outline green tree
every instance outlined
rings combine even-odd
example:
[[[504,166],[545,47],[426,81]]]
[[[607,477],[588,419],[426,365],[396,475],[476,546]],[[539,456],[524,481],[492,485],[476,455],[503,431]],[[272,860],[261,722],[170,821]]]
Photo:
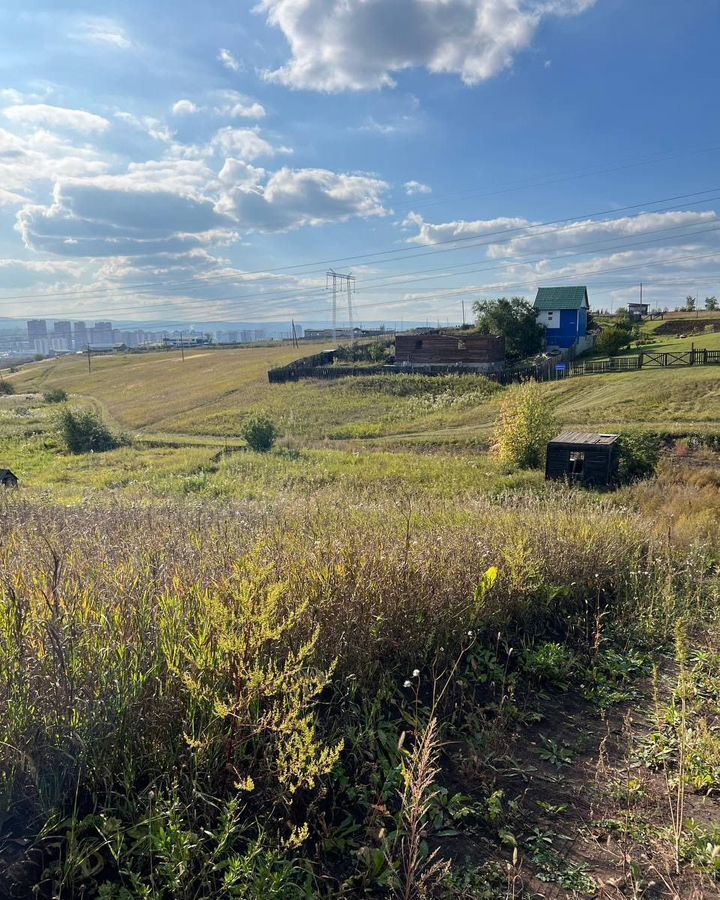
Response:
[[[613,325],[602,329],[596,340],[595,349],[599,352],[610,356],[614,356],[629,345],[632,334],[631,330],[619,325]]]
[[[60,427],[63,441],[68,451],[74,454],[93,452],[103,452],[114,449],[121,445],[122,441],[118,438],[102,423],[97,414],[90,410],[79,410],[65,409],[60,416]]]
[[[539,351],[542,347],[543,329],[537,322],[537,312],[523,297],[508,298],[475,302],[473,308],[476,318],[476,327],[478,333],[505,337],[506,356],[512,360],[529,356]]]
[[[687,295],[686,298],[685,311],[695,311],[696,307],[696,298],[689,295]]]
[[[718,302],[715,296],[705,297],[705,306],[706,310],[711,311],[716,311],[718,308]]]
[[[500,412],[500,419],[495,436],[501,460],[521,468],[540,468],[544,463],[548,441],[553,437],[557,430],[557,426],[547,392],[534,379],[508,389],[502,402]]]
[[[270,418],[266,415],[262,413],[257,413],[249,417],[244,424],[241,433],[247,444],[253,451],[260,452],[268,452],[272,447],[277,436],[277,428]]]
[[[619,477],[621,482],[626,483],[654,475],[660,458],[661,444],[660,436],[656,433],[648,432],[631,431],[621,434],[618,444],[620,456],[619,465]]]

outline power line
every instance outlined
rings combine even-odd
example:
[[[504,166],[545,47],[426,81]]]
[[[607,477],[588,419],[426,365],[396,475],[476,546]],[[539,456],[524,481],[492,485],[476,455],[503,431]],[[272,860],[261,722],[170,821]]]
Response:
[[[627,239],[619,243],[610,239],[577,245],[570,251],[549,256],[538,253],[509,256],[500,264],[467,269],[468,263],[461,266],[439,267],[441,275],[429,275],[425,273],[438,271],[438,268],[426,269],[418,273],[410,272],[388,276],[367,277],[364,282],[377,282],[370,288],[370,292],[384,287],[401,288],[411,284],[427,281],[453,273],[467,275],[485,272],[501,271],[521,263],[530,264],[541,261],[551,262],[586,255],[591,252],[621,252],[631,250],[637,247],[657,243],[657,238],[647,240]],[[221,303],[234,302],[243,304],[246,312],[252,312],[254,308],[247,309],[248,304],[255,300],[262,303],[261,311],[266,311],[269,303],[276,303],[284,300],[293,299],[300,302],[311,301],[323,295],[319,292],[313,292],[299,297],[297,291],[278,293],[266,292],[255,297],[230,295],[209,301],[189,297],[184,303]],[[720,223],[702,229],[691,226],[692,230],[670,236],[687,240],[699,235],[720,230]],[[677,225],[666,228],[654,229],[644,234],[665,234],[688,228],[688,225]],[[143,308],[172,309],[174,305],[163,300],[156,304],[145,304]],[[134,311],[137,307],[115,307],[115,312]],[[420,274],[419,278],[410,278],[415,274]],[[461,268],[466,270],[461,273],[456,271]]]
[[[266,269],[224,274],[205,278],[200,282],[195,278],[178,281],[160,281],[144,282],[110,288],[93,288],[38,294],[26,294],[4,297],[1,302],[36,299],[45,301],[57,297],[71,296],[75,297],[133,292],[141,294],[191,285],[200,288],[205,287],[211,280],[221,282],[258,275],[271,278],[279,273],[311,268],[336,262],[364,260],[376,264],[383,264],[385,260],[374,257],[387,257],[392,254],[404,253],[409,254],[390,261],[396,262],[411,257],[448,252],[473,246],[481,246],[491,243],[500,243],[505,241],[491,239],[497,236],[512,240],[514,235],[572,222],[576,220],[587,220],[600,216],[620,213],[635,209],[667,203],[673,205],[648,211],[654,213],[672,210],[676,201],[697,197],[702,199],[683,205],[689,206],[714,201],[719,197],[702,197],[702,195],[720,190],[719,185],[704,190],[638,203],[536,223],[531,223],[509,229],[503,228],[477,235],[458,236],[434,242],[430,245],[403,246],[384,250],[326,260]],[[445,250],[433,249],[450,244],[459,245]],[[575,222],[577,228],[588,223],[585,221]],[[308,270],[305,275],[311,274]]]

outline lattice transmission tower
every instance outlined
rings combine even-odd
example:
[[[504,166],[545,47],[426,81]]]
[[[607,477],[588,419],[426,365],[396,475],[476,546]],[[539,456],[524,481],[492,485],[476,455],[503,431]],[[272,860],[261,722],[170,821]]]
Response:
[[[326,289],[332,288],[333,301],[332,312],[332,326],[333,342],[337,343],[337,298],[338,292],[344,288],[347,294],[347,300],[349,324],[351,340],[354,340],[354,333],[352,303],[352,295],[355,291],[355,276],[349,274],[340,274],[331,269],[326,272]]]

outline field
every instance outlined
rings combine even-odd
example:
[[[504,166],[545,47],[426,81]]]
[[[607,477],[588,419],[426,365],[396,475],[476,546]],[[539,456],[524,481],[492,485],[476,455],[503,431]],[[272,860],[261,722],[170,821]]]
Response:
[[[38,363],[6,376],[17,392],[0,398],[0,464],[17,472],[22,488],[0,494],[0,897],[87,898],[442,898],[711,898],[720,896],[720,622],[718,598],[720,554],[720,375],[714,367],[572,378],[542,387],[560,425],[659,434],[663,449],[654,474],[607,493],[545,483],[541,472],[501,462],[490,450],[500,407],[509,393],[479,377],[382,377],[269,386],[265,370],[298,354],[281,347],[249,350],[100,357]],[[64,448],[57,417],[67,408],[93,408],[129,442],[110,452],[71,454]],[[239,435],[249,413],[266,410],[281,429],[277,446],[269,453],[252,453]],[[69,391],[66,404],[45,401],[49,386]]]

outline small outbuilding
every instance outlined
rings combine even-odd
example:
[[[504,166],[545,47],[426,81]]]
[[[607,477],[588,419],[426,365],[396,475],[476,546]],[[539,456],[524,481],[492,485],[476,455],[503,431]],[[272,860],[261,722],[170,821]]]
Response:
[[[560,434],[548,443],[545,474],[546,480],[565,480],[592,486],[612,486],[617,483],[619,466],[619,435],[572,432],[568,431]]]
[[[442,367],[453,366],[481,373],[499,371],[504,368],[505,352],[505,338],[490,335],[468,334],[459,331],[452,333],[425,333],[397,334],[395,338],[395,361],[397,365],[419,367],[431,371],[433,366]]]
[[[17,488],[19,484],[19,480],[12,471],[6,468],[0,468],[0,487]]]

